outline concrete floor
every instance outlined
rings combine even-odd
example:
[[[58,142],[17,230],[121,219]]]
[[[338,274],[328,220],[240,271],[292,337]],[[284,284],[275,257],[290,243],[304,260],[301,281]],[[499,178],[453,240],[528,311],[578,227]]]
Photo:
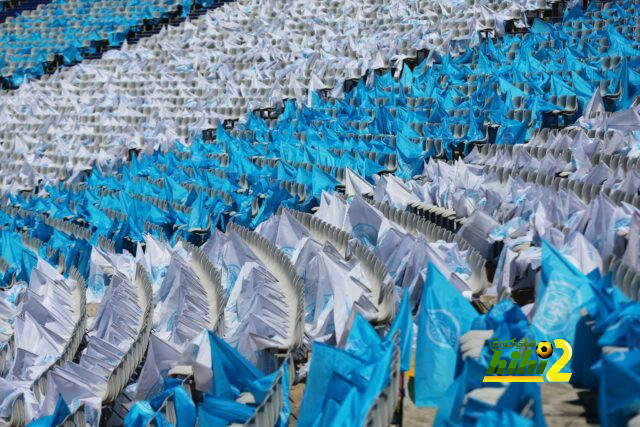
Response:
[[[588,426],[599,425],[597,414],[597,397],[595,393],[589,391],[577,389],[566,383],[542,383],[543,410],[547,424],[551,427],[558,426]]]
[[[305,383],[299,383],[292,386],[290,390],[291,418],[290,416],[289,426],[295,426],[297,421],[298,415],[304,392]]]
[[[416,407],[409,397],[406,396],[403,400],[403,421],[402,425],[405,427],[420,427],[433,425],[436,414],[436,408],[420,408]]]

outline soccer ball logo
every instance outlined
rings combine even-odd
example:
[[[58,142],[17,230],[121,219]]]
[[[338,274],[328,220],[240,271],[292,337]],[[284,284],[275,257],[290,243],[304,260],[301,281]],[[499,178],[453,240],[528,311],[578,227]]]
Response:
[[[548,359],[553,353],[553,347],[551,343],[547,341],[542,341],[537,344],[536,349],[536,354],[542,359]]]

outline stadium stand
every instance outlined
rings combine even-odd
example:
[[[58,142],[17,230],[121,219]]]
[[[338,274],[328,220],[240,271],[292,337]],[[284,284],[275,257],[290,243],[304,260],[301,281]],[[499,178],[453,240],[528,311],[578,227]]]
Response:
[[[633,38],[627,39],[611,26],[604,37],[591,32],[575,32],[568,21],[561,27],[552,27],[537,21],[532,34],[503,37],[501,43],[489,43],[454,58],[445,57],[441,64],[423,61],[417,69],[404,68],[400,82],[393,81],[390,74],[381,76],[374,82],[375,91],[367,91],[361,87],[347,94],[344,101],[316,102],[316,109],[327,110],[315,120],[336,120],[352,109],[343,102],[358,103],[358,114],[343,123],[355,128],[347,133],[381,133],[395,136],[400,130],[390,126],[405,126],[401,133],[433,154],[451,154],[455,150],[463,150],[471,143],[495,142],[500,143],[525,142],[536,127],[558,123],[569,124],[578,117],[598,85],[606,101],[618,108],[628,107],[636,94],[636,66],[638,62]],[[56,179],[75,176],[96,161],[104,167],[125,156],[127,147],[149,151],[158,146],[168,149],[195,132],[215,126],[216,119],[232,118],[244,110],[244,103],[231,107],[234,97],[220,87],[207,94],[210,107],[187,99],[203,95],[189,76],[185,96],[175,91],[178,83],[167,81],[157,86],[144,70],[130,70],[140,77],[122,75],[114,94],[122,95],[117,106],[106,100],[84,102],[75,98],[86,93],[110,93],[100,81],[115,84],[113,80],[90,65],[72,69],[74,86],[53,82],[29,89],[29,95],[9,93],[5,109],[8,119],[5,131],[0,136],[9,150],[22,140],[29,148],[26,153],[37,153],[30,170],[17,177],[5,177],[4,188],[17,190],[35,185],[41,177]],[[128,73],[133,57],[122,53],[126,58],[106,61],[105,67],[123,66],[120,73]],[[599,50],[581,62],[581,53],[577,50],[583,44]],[[70,105],[61,109],[46,102],[55,99],[68,99]],[[206,80],[224,79],[224,72],[206,73]],[[170,69],[162,68],[158,79],[173,79]],[[14,151],[7,155],[22,166],[23,158]],[[37,98],[36,105],[23,106],[32,95]],[[273,94],[272,100],[293,95],[280,92]],[[64,157],[66,152],[78,152],[69,162]],[[242,103],[253,97],[248,91],[243,92]],[[598,64],[606,62],[611,67],[603,71]],[[58,112],[63,110],[68,112],[60,122]],[[155,86],[147,90],[141,89],[139,84]],[[256,91],[256,103],[265,105]],[[577,35],[567,44],[568,33]],[[156,119],[150,122],[148,114],[157,114]],[[25,108],[33,114],[17,113]],[[164,105],[168,110],[152,108]],[[48,150],[38,149],[44,143]],[[194,52],[199,58],[208,56]],[[42,88],[42,96],[35,95]]]
[[[219,122],[239,119],[247,109],[258,109],[269,115],[278,114],[286,97],[307,103],[312,90],[335,88],[334,96],[343,91],[343,81],[357,79],[368,69],[401,66],[404,60],[417,61],[427,52],[464,51],[468,45],[480,42],[479,31],[489,25],[490,34],[502,35],[505,21],[524,28],[521,12],[525,6],[510,2],[481,4],[469,8],[463,1],[448,7],[425,1],[412,4],[389,2],[318,3],[312,7],[305,2],[297,2],[291,8],[279,3],[260,3],[249,8],[243,3],[229,3],[194,20],[163,28],[159,34],[105,54],[102,59],[85,62],[24,86],[18,91],[6,93],[2,98],[7,124],[0,141],[12,156],[18,154],[11,148],[19,141],[29,147],[26,152],[37,156],[31,164],[46,167],[45,171],[33,171],[33,179],[18,177],[16,187],[30,186],[44,176],[50,179],[73,178],[74,173],[94,162],[104,165],[126,156],[128,148],[152,152],[157,146],[167,150],[204,130],[215,128]],[[79,153],[70,163],[58,158],[70,152]],[[438,16],[448,16],[447,24],[440,22]],[[127,34],[123,29],[116,43]],[[75,53],[71,59],[80,59],[81,54]],[[322,49],[310,54],[321,44]]]
[[[436,424],[545,425],[545,388],[533,383],[498,383],[490,389],[481,381],[493,356],[492,342],[512,339],[565,340],[573,347],[570,387],[597,395],[598,417],[603,424],[622,425],[638,414],[638,307],[640,296],[640,173],[637,135],[640,131],[638,2],[617,2],[454,2],[447,6],[431,1],[403,2],[231,3],[143,39],[170,18],[130,4],[96,23],[118,46],[144,18],[150,26],[134,36],[136,44],[107,52],[69,51],[70,63],[90,55],[102,55],[2,94],[2,206],[0,210],[1,336],[0,419],[14,426],[36,421],[43,425],[285,425],[293,415],[299,425],[333,424],[385,426],[395,422],[406,391],[418,406],[438,406]],[[47,16],[49,8],[78,13],[70,3],[56,1],[16,20]],[[301,407],[292,414],[290,388],[305,382]],[[152,7],[186,16],[192,6],[149,3]],[[14,60],[34,62],[41,44]],[[122,28],[113,27],[123,15],[133,20]],[[73,24],[60,31],[68,35],[84,26]],[[57,35],[54,50],[69,46]]]
[[[34,9],[40,5],[43,5],[48,2],[45,0],[2,0],[0,3],[0,23],[4,22],[8,17],[13,17],[18,16],[25,11],[29,11]]]
[[[19,87],[26,78],[37,78],[61,65],[68,65],[82,60],[84,56],[103,50],[105,46],[120,46],[131,32],[135,34],[143,30],[146,26],[168,21],[183,10],[189,12],[190,2],[180,3],[170,1],[142,2],[98,2],[55,0],[51,2],[39,2],[34,9],[29,10],[24,6],[34,6],[30,3],[19,6],[20,14],[6,18],[0,30],[0,38],[3,42],[2,47],[2,63],[1,76],[9,87]]]

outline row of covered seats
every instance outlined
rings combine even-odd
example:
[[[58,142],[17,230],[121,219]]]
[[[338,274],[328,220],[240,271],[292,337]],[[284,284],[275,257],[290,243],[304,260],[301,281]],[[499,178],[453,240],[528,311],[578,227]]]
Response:
[[[4,343],[7,347],[4,353],[2,386],[5,406],[9,409],[9,423],[13,425],[21,425],[33,415],[29,406],[36,399],[45,399],[48,387],[49,372],[73,359],[80,345],[85,332],[86,320],[86,303],[84,279],[73,269],[67,279],[47,262],[39,257],[37,264],[31,272],[28,286],[23,282],[17,284],[2,296],[11,296],[10,300],[2,299],[14,309],[3,313],[3,324],[12,326],[12,334]]]
[[[282,100],[286,98],[307,104],[314,90],[335,88],[333,95],[342,94],[344,81],[357,79],[370,69],[401,68],[403,61],[416,62],[429,50],[435,56],[450,53],[455,56],[465,53],[468,46],[482,42],[478,32],[489,25],[493,37],[504,35],[504,22],[513,21],[523,28],[528,21],[521,12],[531,7],[540,8],[527,2],[459,2],[449,5],[427,0],[412,3],[363,1],[344,3],[329,2],[310,5],[301,1],[293,5],[244,2],[231,3],[178,27],[167,27],[155,36],[107,53],[102,59],[84,62],[38,81],[26,83],[22,89],[2,95],[2,113],[8,117],[0,132],[2,150],[12,161],[30,157],[30,168],[14,172],[4,180],[4,187],[31,187],[42,177],[55,180],[73,176],[79,169],[93,163],[106,164],[125,157],[128,148],[152,151],[156,146],[167,150],[228,119],[238,120],[249,108],[271,116],[282,110]],[[465,37],[448,34],[459,26],[470,27]],[[447,16],[446,22],[440,22],[440,15]],[[116,12],[112,19],[122,19]]]
[[[435,50],[413,70],[406,60],[400,74],[379,73],[359,82],[339,100],[317,98],[310,89],[332,88],[334,83],[310,84],[323,77],[313,68],[318,60],[300,59],[287,72],[293,73],[291,79],[265,65],[259,81],[251,67],[229,74],[259,88],[226,92],[235,85],[228,83],[228,59],[239,56],[230,53],[222,56],[193,52],[193,56],[223,61],[217,66],[199,60],[197,70],[160,59],[158,66],[150,65],[144,46],[112,54],[121,57],[74,67],[55,77],[8,95],[2,107],[8,119],[0,133],[0,140],[10,173],[2,180],[3,187],[10,192],[33,187],[41,179],[72,179],[95,162],[104,167],[117,167],[117,159],[125,158],[128,148],[150,152],[155,148],[170,149],[179,141],[192,140],[204,129],[215,128],[221,120],[237,118],[247,108],[258,109],[263,117],[290,113],[281,102],[283,97],[312,102],[312,110],[302,119],[313,120],[317,132],[325,133],[327,125],[338,137],[392,140],[402,135],[400,166],[406,174],[427,155],[453,155],[454,150],[468,151],[473,143],[517,143],[530,139],[532,127],[569,124],[579,116],[595,90],[600,89],[607,109],[628,107],[636,95],[638,55],[634,33],[620,32],[611,23],[601,30],[572,39],[568,36],[575,26],[590,27],[586,14],[569,12],[562,25],[552,25],[536,20],[529,35],[505,36],[453,54]],[[198,29],[207,32],[219,23],[203,16],[197,27],[187,23],[181,29],[171,28],[148,41],[171,62],[175,56],[165,50],[174,43],[156,44],[162,36],[179,37],[186,31],[193,40],[185,45],[200,49]],[[605,10],[597,21],[623,16],[636,17],[637,8]],[[317,69],[330,74],[346,69],[333,59]],[[391,62],[364,61],[361,70],[389,67]],[[275,80],[286,81],[298,88],[292,93]],[[339,83],[329,94],[338,95],[345,87]],[[392,37],[395,27],[374,37]],[[411,57],[398,53],[399,45],[388,56]],[[101,93],[113,93],[113,97],[95,99]],[[266,107],[271,103],[283,105],[275,110]],[[306,139],[310,126],[305,128],[300,137]],[[590,46],[587,54],[582,53],[582,45]],[[286,66],[281,62],[273,62],[272,67]],[[426,28],[415,27],[415,31],[431,31]],[[338,83],[345,77],[331,77]]]
[[[374,190],[362,180],[346,184],[347,194],[367,194],[374,199],[414,213],[445,228],[466,240],[490,261],[510,263],[513,270],[502,284],[507,292],[514,288],[531,287],[533,283],[527,269],[533,266],[525,248],[530,245],[534,252],[539,250],[539,243],[542,238],[573,245],[585,238],[593,245],[590,252],[597,252],[592,265],[600,267],[612,257],[624,258],[630,268],[638,270],[640,265],[636,259],[633,227],[637,220],[640,198],[638,191],[639,165],[635,132],[640,124],[636,107],[607,115],[597,105],[602,101],[597,92],[591,103],[592,108],[578,121],[581,125],[557,131],[546,129],[536,133],[530,144],[512,146],[485,145],[475,149],[461,162],[430,161],[421,173],[425,176],[406,184],[391,175],[380,178]],[[627,278],[619,284],[629,298],[638,299],[638,282],[633,275],[621,275]],[[511,259],[505,259],[502,249],[506,243]],[[516,278],[525,279],[522,283],[513,284]]]
[[[101,49],[103,44],[111,46],[120,46],[131,31],[135,32],[140,30],[144,24],[159,22],[176,13],[178,7],[187,9],[191,7],[191,2],[179,2],[168,0],[144,2],[97,2],[60,0],[38,4],[35,9],[22,11],[20,15],[8,17],[0,27],[0,39],[2,43],[0,54],[0,77],[8,81],[10,86],[19,87],[24,80],[38,78],[58,63],[68,65],[81,61],[84,56]]]
[[[190,1],[182,2],[117,3],[109,4],[69,1],[55,1],[50,4],[42,3],[33,11],[27,10],[15,19],[8,19],[4,27],[4,32],[11,41],[7,52],[12,54],[3,72],[3,77],[13,79],[13,86],[19,86],[25,74],[36,78],[42,75],[33,67],[53,62],[47,55],[62,55],[64,64],[68,64],[95,50],[98,44],[106,41],[111,46],[119,46],[132,28],[136,32],[143,21],[147,25],[159,22],[179,6],[187,12],[191,5]],[[531,10],[531,6],[517,2],[497,3],[483,0],[482,5],[469,5],[465,2],[444,6],[425,2],[416,6],[425,10],[418,14],[431,19],[430,26],[434,27],[438,25],[434,18],[438,12],[451,16],[449,20],[456,30],[451,32],[456,44],[477,38],[477,32],[496,34],[504,32],[505,23],[522,27],[521,13],[526,10]],[[294,19],[283,28],[304,36],[312,35],[317,31],[295,13],[290,19]],[[252,18],[272,19],[276,17],[261,10],[250,10],[246,20],[231,16],[235,25],[246,26],[237,30],[249,30]],[[337,5],[332,3],[319,6],[315,11],[307,10],[308,16],[313,16],[317,22],[323,15],[336,13]],[[387,20],[380,23],[382,30],[393,21]],[[435,37],[435,44],[441,44],[447,39]],[[365,17],[374,16],[366,11]],[[59,34],[53,34],[52,29],[56,29]],[[448,27],[442,26],[446,32]],[[542,8],[547,9],[546,3]]]
[[[506,297],[491,310],[481,309],[481,314],[469,304],[457,279],[460,270],[451,275],[441,272],[443,261],[432,253],[427,255],[428,263],[418,275],[422,287],[416,319],[412,320],[409,289],[396,311],[396,319],[382,340],[365,320],[366,316],[356,315],[345,343],[333,348],[316,342],[313,346],[309,375],[298,422],[302,425],[312,425],[314,421],[343,419],[377,420],[384,425],[390,422],[395,401],[390,397],[399,385],[394,383],[394,372],[407,370],[413,353],[409,331],[417,324],[418,332],[414,373],[415,398],[418,405],[438,405],[440,422],[461,417],[512,417],[537,424],[544,424],[543,403],[546,391],[535,384],[523,391],[513,385],[484,388],[477,374],[485,372],[491,356],[487,342],[511,336],[546,339],[549,327],[560,328],[562,336],[578,351],[585,345],[578,336],[575,326],[582,316],[590,327],[580,332],[580,338],[588,335],[597,341],[592,357],[584,357],[586,352],[574,355],[572,384],[585,388],[600,387],[599,417],[624,422],[634,415],[633,398],[618,397],[615,405],[607,405],[614,389],[627,386],[630,396],[638,391],[636,383],[623,383],[604,375],[603,368],[633,369],[637,346],[632,338],[626,340],[625,331],[632,334],[627,321],[638,303],[627,300],[610,282],[619,275],[615,266],[603,267],[614,272],[613,277],[590,271],[590,266],[577,256],[580,249],[562,244],[557,248],[545,241],[537,254],[548,294],[521,308]],[[416,247],[409,242],[388,241],[394,234],[391,230],[417,230],[423,236],[417,216],[388,214],[402,211],[391,205],[370,205],[373,211],[365,209],[367,203],[356,194],[352,199],[326,194],[315,217],[356,231],[357,239],[384,258],[382,250],[389,243],[406,260],[404,249]],[[579,308],[559,317],[552,316],[554,300],[568,292],[563,282],[552,279],[559,274],[569,275],[583,287],[587,300],[570,303]],[[277,224],[278,233],[273,238],[286,248],[297,227],[288,217],[283,225],[284,210]],[[437,334],[429,322],[437,322],[449,326],[445,317],[436,317],[435,313],[449,313],[457,319],[456,327]],[[363,365],[374,369],[366,382],[360,380],[354,369],[361,373]],[[389,350],[386,343],[393,342],[390,337],[397,337],[397,356]],[[481,413],[474,412],[467,399],[480,403],[484,409]],[[198,417],[208,411],[206,400],[197,406]],[[387,199],[383,204],[398,202],[387,187]],[[362,232],[362,219],[377,232]],[[337,375],[344,379],[338,384],[326,380]],[[535,410],[522,410],[526,402],[534,405]],[[412,267],[406,265],[407,271],[396,271],[405,278]],[[432,370],[434,360],[440,360],[437,371]],[[386,384],[390,389],[380,392],[379,384]],[[228,422],[245,420],[238,418],[225,418]],[[385,408],[374,416],[370,411]],[[497,282],[503,279],[501,272],[496,277]],[[600,291],[588,294],[587,288]],[[631,373],[623,377],[631,382]],[[340,399],[346,392],[350,399]],[[462,369],[456,368],[456,359]]]
[[[566,140],[576,140],[598,153],[609,170],[579,162],[585,157],[548,156],[549,170],[567,181],[601,185],[626,195],[614,201],[605,195],[595,198],[581,186],[554,187],[542,179],[510,173],[497,178],[488,162],[515,169],[521,166],[521,153],[531,149],[480,149],[465,162],[422,162],[433,150],[415,150],[406,136],[381,119],[374,133],[345,132],[324,100],[315,99],[312,108],[297,109],[289,102],[276,120],[250,116],[247,124],[227,133],[219,127],[214,142],[195,141],[189,148],[178,144],[178,153],[148,152],[133,156],[130,165],[114,165],[120,173],[106,174],[84,167],[65,185],[49,185],[9,198],[2,219],[7,234],[25,230],[24,244],[2,245],[8,283],[14,283],[34,269],[29,251],[36,238],[43,242],[37,251],[77,267],[88,280],[87,298],[99,307],[78,360],[54,367],[48,375],[46,399],[28,402],[28,418],[77,414],[94,426],[106,405],[114,422],[145,426],[149,420],[207,424],[217,422],[274,424],[287,416],[287,389],[293,375],[291,363],[304,363],[312,338],[311,360],[300,425],[341,417],[388,425],[396,401],[400,370],[407,371],[411,354],[412,311],[418,311],[415,387],[419,404],[432,404],[446,395],[455,400],[478,387],[464,375],[454,378],[463,334],[471,329],[482,330],[481,348],[488,338],[530,334],[542,340],[551,326],[573,341],[578,315],[587,318],[591,336],[599,340],[590,361],[576,340],[575,383],[590,388],[598,381],[602,395],[601,416],[628,418],[633,408],[620,415],[628,402],[621,398],[615,407],[605,404],[613,389],[621,385],[600,373],[612,365],[632,372],[637,343],[623,318],[633,318],[636,306],[611,285],[611,280],[633,298],[638,209],[626,203],[634,171],[634,109],[607,115],[599,105],[597,90],[580,122],[589,127],[615,128],[622,117],[625,127],[606,140],[579,130],[557,132],[558,140],[533,142],[536,153],[575,148]],[[496,407],[482,406],[490,417],[523,409],[511,396],[528,396],[537,405],[533,421],[541,423],[539,390],[506,389]],[[583,288],[586,301],[560,317],[548,301],[557,298],[570,305],[575,300],[555,274],[563,274]],[[540,275],[546,295],[527,300],[524,312],[506,297],[517,298],[517,288],[530,288]],[[500,305],[486,315],[479,315],[469,302],[484,312],[478,298],[499,294]],[[136,255],[106,255],[90,247],[111,238],[114,250]],[[319,270],[341,277],[339,289],[322,282]],[[619,358],[601,354],[607,346],[629,350]],[[319,207],[314,216],[283,209],[273,217],[280,205],[303,210]],[[445,417],[466,406],[459,401],[438,411]],[[351,99],[365,98],[372,89],[359,85]],[[342,186],[350,199],[322,192]],[[436,358],[449,361],[437,370],[428,364]],[[426,176],[405,182],[387,173],[396,170],[399,177]],[[488,363],[485,346],[473,359]],[[182,241],[206,242],[200,251]],[[487,271],[490,258],[497,262],[495,275]],[[491,251],[500,240],[504,246],[497,255]],[[338,384],[325,381],[336,376],[346,379]],[[348,115],[358,106],[346,101]],[[26,397],[16,395],[9,408]],[[628,396],[637,395],[630,380]],[[425,218],[404,210],[409,206]],[[132,407],[126,401],[143,399]],[[443,372],[446,381],[434,381]],[[592,375],[588,369],[599,359]],[[408,123],[401,116],[394,124]]]
[[[481,373],[485,372],[492,354],[487,345],[492,341],[510,337],[547,338],[551,330],[565,338],[574,347],[571,384],[598,392],[599,419],[624,423],[637,414],[632,398],[610,395],[616,389],[636,393],[640,390],[629,374],[615,380],[606,375],[607,370],[637,368],[637,333],[628,327],[640,300],[640,267],[637,248],[640,209],[623,200],[612,200],[607,193],[594,198],[573,188],[549,188],[521,177],[520,171],[531,167],[522,152],[568,150],[577,157],[582,149],[592,150],[589,158],[617,158],[616,164],[629,174],[637,173],[637,154],[634,133],[637,128],[637,112],[632,109],[620,113],[587,115],[578,122],[585,126],[541,132],[545,137],[523,146],[487,146],[456,162],[430,161],[417,179],[403,181],[390,175],[381,177],[374,186],[352,177],[343,190],[351,196],[365,195],[389,206],[385,210],[399,212],[394,216],[417,225],[421,216],[448,229],[488,258],[496,257],[497,266],[491,287],[485,290],[485,298],[497,298],[498,304],[480,317],[458,296],[445,303],[445,289],[439,289],[437,298],[425,295],[428,288],[444,281],[429,278],[440,266],[430,265],[422,292],[418,318],[418,338],[415,359],[415,398],[419,405],[438,406],[438,423],[459,420],[506,419],[506,413],[528,418],[535,424],[544,423],[543,402],[547,399],[544,388],[533,386],[525,391],[513,385],[490,388],[483,387]],[[449,356],[462,355],[461,362],[452,363],[449,377],[433,373],[434,366],[441,373],[443,356],[432,330],[420,332],[423,309],[428,326],[434,312],[448,310],[458,319],[458,333]],[[579,163],[585,174],[575,175],[576,166],[569,156],[561,161],[564,167],[538,171],[540,175],[564,179],[563,172],[575,180],[592,179],[599,185],[608,180],[606,173],[593,178],[597,165]],[[505,180],[483,165],[485,161],[516,171]],[[461,292],[459,285],[445,274],[449,291]],[[536,410],[522,412],[523,396]],[[619,187],[624,174],[617,180],[611,180],[606,188]],[[577,352],[588,347],[592,357],[576,356]],[[562,316],[553,306],[563,300]],[[340,222],[340,211],[332,210],[331,215]],[[609,129],[609,138],[602,139],[602,129]],[[462,327],[466,315],[475,320]],[[581,322],[591,325],[585,330],[576,325]],[[496,242],[501,242],[500,251],[494,252]],[[366,222],[375,224],[376,220],[369,216]],[[472,409],[477,405],[483,408],[480,413]],[[555,163],[551,163],[537,165],[540,169]],[[637,186],[632,186],[633,196],[637,195]],[[582,341],[588,335],[591,345]],[[619,122],[624,115],[624,126]]]

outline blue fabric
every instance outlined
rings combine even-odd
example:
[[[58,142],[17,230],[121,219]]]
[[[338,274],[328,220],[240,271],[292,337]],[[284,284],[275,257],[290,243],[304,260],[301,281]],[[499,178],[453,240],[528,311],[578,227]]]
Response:
[[[401,303],[393,323],[387,333],[387,339],[391,339],[395,333],[399,333],[401,358],[401,370],[404,372],[410,369],[412,352],[413,336],[413,321],[411,313],[411,307],[409,291],[405,290]]]
[[[290,378],[289,365],[286,360],[283,364],[281,369],[282,373],[281,381],[282,387],[282,392],[283,404],[278,421],[278,427],[288,427],[291,414],[290,397]]]
[[[540,384],[536,383],[511,383],[504,392],[498,401],[495,407],[500,411],[512,411],[515,413],[521,412],[524,406],[529,406],[529,410],[532,414],[531,420],[535,426],[546,426],[546,424],[543,413]],[[528,425],[530,420],[525,419],[518,422]]]
[[[497,340],[501,342],[514,339],[518,342],[524,339],[533,339],[533,335],[530,330],[529,322],[519,306],[514,302],[510,300],[504,300],[495,305],[485,314],[476,318],[471,327],[472,330],[493,330],[494,332],[478,358],[469,358],[464,362],[467,366],[469,387],[473,388],[491,386],[491,383],[481,383],[484,377],[492,357],[493,353],[489,344]]]
[[[148,401],[139,401],[135,403],[125,418],[124,423],[125,427],[145,427],[152,419],[158,426],[170,426],[172,425],[161,412],[162,405],[168,399],[172,399],[174,403],[176,418],[177,422],[175,427],[189,427],[195,425],[196,419],[196,409],[195,405],[181,384],[179,383],[172,386],[168,387],[160,394]]]
[[[22,238],[20,234],[6,231],[2,231],[0,235],[0,255],[12,267],[12,271],[15,275],[16,280],[22,280],[28,282],[32,271],[38,261],[36,255],[22,244]]]
[[[619,352],[604,356],[593,368],[594,372],[598,377],[599,386],[598,391],[598,409],[599,419],[603,427],[625,425],[631,417],[637,414],[640,408],[640,350],[636,350]]]
[[[70,410],[67,404],[60,394],[53,414],[51,415],[39,418],[27,424],[32,427],[55,427],[62,424],[66,418],[70,415]]]
[[[437,269],[433,264],[429,263],[418,315],[418,331],[415,370],[415,386],[416,406],[437,406],[440,400],[454,381],[458,358],[459,340],[461,335],[467,332],[478,315],[470,304],[447,280]]]
[[[469,366],[465,365],[460,374],[449,388],[439,403],[434,426],[473,426],[484,425],[488,426],[501,425],[530,426],[545,426],[546,424],[542,410],[542,402],[539,383],[511,383],[502,394],[495,406],[470,398],[463,404],[466,394],[470,389],[467,371]],[[528,418],[520,414],[525,406],[532,412],[532,418]]]
[[[378,394],[388,385],[393,349],[392,343],[386,340],[381,340],[375,331],[362,316],[357,315],[348,337],[345,351],[315,341],[312,346],[312,355],[308,380],[299,414],[298,426],[322,426],[337,425],[346,426],[362,424],[366,415]]]
[[[463,401],[468,390],[468,366],[465,364],[456,379],[452,383],[439,401],[435,419],[434,426],[453,426],[462,424],[462,414],[461,410]]]
[[[553,342],[554,339],[563,339],[569,343],[573,350],[573,357],[561,372],[572,372],[571,382],[586,387],[594,387],[595,379],[588,368],[597,360],[599,353],[597,345],[597,338],[588,323],[588,318],[583,315],[593,303],[596,297],[593,290],[593,281],[578,271],[549,244],[545,242],[543,248],[542,277],[544,281],[544,293],[538,295],[535,315],[532,321],[531,329],[534,339]],[[548,359],[549,366],[559,359],[563,352],[557,351]]]
[[[357,393],[357,386],[349,381],[352,373],[357,373],[362,363],[359,358],[349,353],[327,345],[315,342],[312,346],[312,357],[308,378],[298,419],[298,425],[302,426],[321,425],[331,425],[329,418],[334,416],[336,412],[328,413],[329,409],[334,409],[348,396],[350,392]],[[341,419],[334,419],[334,423],[345,425],[348,419],[356,421],[358,417],[357,409],[353,408]],[[338,396],[338,401],[334,396]]]
[[[612,313],[599,324],[598,329],[601,333],[598,342],[598,346],[602,347],[606,346],[621,347],[625,347],[631,349],[640,349],[640,304],[627,302],[619,305],[617,310]]]
[[[228,399],[206,395],[203,401],[198,407],[198,425],[217,427],[225,427],[233,423],[237,423],[244,424],[253,415],[254,409],[248,406]]]
[[[277,372],[266,376],[261,372],[246,359],[222,339],[210,331],[209,335],[211,346],[211,359],[212,367],[214,374],[210,394],[214,396],[235,400],[238,396],[240,392],[247,391],[251,392],[255,398],[257,402],[262,402],[274,379]]]

